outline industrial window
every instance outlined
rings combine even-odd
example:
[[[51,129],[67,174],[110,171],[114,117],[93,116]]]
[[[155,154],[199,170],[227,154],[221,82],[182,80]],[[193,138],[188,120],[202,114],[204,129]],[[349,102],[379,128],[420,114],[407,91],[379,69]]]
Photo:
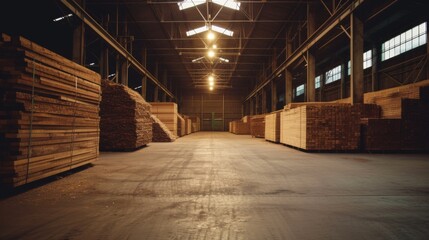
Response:
[[[366,69],[372,66],[372,50],[367,50],[363,55],[363,69]],[[349,77],[351,73],[351,63],[349,59],[347,66],[347,73]]]
[[[317,88],[315,89],[320,88],[321,82],[321,75],[320,75],[316,77],[315,80],[315,88]]]
[[[381,60],[384,61],[420,46],[426,44],[427,39],[426,35],[427,31],[426,22],[421,24],[383,43],[382,46]]]
[[[301,85],[297,87],[296,88],[296,96],[300,96],[300,95],[304,94],[304,84]]]
[[[341,79],[341,65],[338,65],[338,66],[330,70],[325,74],[326,78],[326,79],[325,83],[327,84],[338,80]]]

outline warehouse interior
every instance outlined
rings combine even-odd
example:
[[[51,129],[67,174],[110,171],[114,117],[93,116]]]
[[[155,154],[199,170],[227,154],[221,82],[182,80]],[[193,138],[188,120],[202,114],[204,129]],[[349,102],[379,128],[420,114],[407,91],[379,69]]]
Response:
[[[429,234],[429,84],[428,4],[423,0],[69,0],[16,1],[3,2],[0,15],[0,239],[360,239],[426,239]]]

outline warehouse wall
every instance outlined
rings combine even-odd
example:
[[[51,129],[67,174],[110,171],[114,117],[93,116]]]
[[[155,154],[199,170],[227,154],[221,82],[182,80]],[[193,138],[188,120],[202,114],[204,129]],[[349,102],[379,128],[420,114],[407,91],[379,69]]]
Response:
[[[201,120],[201,131],[227,131],[229,122],[235,120],[242,118],[242,104],[243,98],[242,93],[227,91],[223,92],[214,93],[202,92],[195,92],[183,94],[183,96],[179,105],[179,112],[189,116],[198,116]]]

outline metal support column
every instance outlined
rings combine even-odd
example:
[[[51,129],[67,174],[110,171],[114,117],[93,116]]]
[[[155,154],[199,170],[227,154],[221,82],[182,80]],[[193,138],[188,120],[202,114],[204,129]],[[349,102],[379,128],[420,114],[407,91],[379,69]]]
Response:
[[[293,90],[292,86],[293,86],[292,82],[293,78],[292,73],[288,68],[285,68],[285,105],[289,103],[292,103],[293,99]],[[292,42],[289,35],[287,35],[286,38],[286,58],[289,58],[292,54]]]
[[[340,99],[346,98],[346,82],[345,84],[346,79],[347,69],[347,65],[344,63],[342,63],[341,66],[341,70],[340,87]]]
[[[276,111],[277,109],[277,101],[278,103],[277,94],[277,85],[275,80],[272,80],[271,83],[271,111]]]
[[[358,103],[363,103],[363,61],[364,41],[363,36],[364,32],[363,23],[353,12],[350,16],[351,24],[351,37],[350,48],[351,70],[351,74],[350,78],[351,84],[350,83],[351,91],[351,104]]]
[[[309,52],[311,51],[307,51],[307,83],[305,88],[306,90],[306,101],[309,102],[314,102],[315,100],[315,74],[316,70],[315,63],[315,59],[314,55]]]
[[[158,102],[159,100],[159,90],[158,86],[155,86],[154,89],[154,102]],[[158,75],[159,69],[159,65],[157,61],[155,64],[155,76],[158,80],[159,78],[159,73]]]
[[[371,79],[371,91],[376,91],[379,89],[378,74],[379,60],[378,53],[378,49],[376,44],[374,44],[372,50],[372,60]]]
[[[73,61],[81,65],[85,65],[85,51],[84,53],[85,47],[85,24],[82,20],[74,30],[73,33],[73,42],[72,57]],[[85,8],[85,0],[76,0],[76,3],[80,5],[83,8]]]
[[[146,99],[147,93],[147,77],[145,74],[142,78],[142,83],[141,94],[144,99]],[[142,64],[146,69],[147,67],[147,50],[145,47],[142,52]]]
[[[267,92],[265,91],[268,91],[264,88],[263,87],[261,95],[262,99],[261,104],[262,105],[261,108],[261,114],[263,114],[267,113]]]

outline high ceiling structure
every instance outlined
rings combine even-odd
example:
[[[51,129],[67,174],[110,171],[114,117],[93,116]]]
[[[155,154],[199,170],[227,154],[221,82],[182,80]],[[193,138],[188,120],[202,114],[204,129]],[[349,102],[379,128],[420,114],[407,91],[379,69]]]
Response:
[[[208,76],[214,76],[217,88],[228,88],[252,85],[265,70],[271,66],[264,64],[276,54],[281,55],[285,45],[286,27],[292,25],[304,25],[307,7],[312,1],[244,1],[208,0],[169,1],[157,0],[147,1],[125,0],[121,1],[101,0],[86,0],[86,9],[95,17],[100,16],[110,14],[109,29],[119,28],[119,32],[127,25],[129,35],[133,35],[133,52],[147,47],[150,62],[155,59],[149,56],[155,56],[156,60],[167,71],[168,77],[180,82],[182,87],[193,88],[208,88]],[[206,38],[209,33],[214,33],[214,40]],[[209,56],[209,51],[213,51],[214,56]]]

